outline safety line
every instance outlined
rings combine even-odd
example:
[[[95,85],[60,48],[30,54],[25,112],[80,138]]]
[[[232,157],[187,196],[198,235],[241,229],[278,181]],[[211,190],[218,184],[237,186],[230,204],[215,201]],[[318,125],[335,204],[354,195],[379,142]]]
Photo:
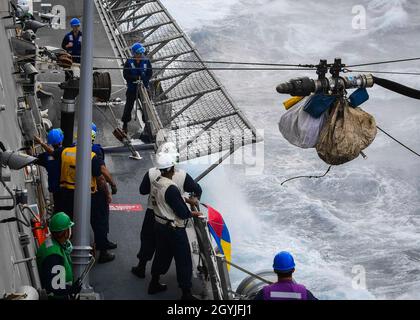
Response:
[[[417,57],[415,58],[400,59],[394,60],[389,60],[385,61],[375,62],[360,64],[349,65],[346,67],[354,67],[365,66],[374,65],[385,64],[394,63],[411,61],[420,60],[420,57]]]
[[[354,70],[348,69],[345,71],[350,72],[354,72],[369,73],[376,74],[374,73],[381,74],[387,74],[404,75],[412,75],[419,76],[420,74],[420,72],[409,72],[391,71],[387,71],[361,70]]]
[[[325,177],[330,171],[332,167],[333,166],[329,166],[327,170],[323,175],[317,176],[299,176],[288,179],[282,182],[281,185],[282,186],[286,183],[293,180],[303,178],[316,178],[316,179]]]
[[[412,153],[419,157],[420,157],[420,154],[415,151],[395,138],[378,126],[377,127],[378,131],[379,130],[393,140]]]

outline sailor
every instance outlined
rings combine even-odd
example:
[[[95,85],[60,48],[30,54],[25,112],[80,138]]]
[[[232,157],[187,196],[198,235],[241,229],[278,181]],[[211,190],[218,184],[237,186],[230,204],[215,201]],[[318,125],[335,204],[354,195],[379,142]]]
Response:
[[[192,262],[189,242],[185,228],[189,218],[202,216],[201,212],[191,212],[186,205],[176,184],[172,179],[175,173],[175,163],[173,157],[169,154],[161,153],[157,160],[157,167],[160,171],[161,175],[151,182],[151,188],[150,195],[155,217],[156,251],[152,266],[152,278],[148,290],[148,294],[155,294],[167,289],[167,285],[159,283],[160,276],[166,274],[174,257],[178,284],[182,291],[182,299],[187,300],[194,300],[191,290],[192,284]]]
[[[132,268],[131,272],[140,278],[145,278],[145,270],[147,262],[151,260],[155,252],[156,246],[156,241],[154,229],[154,225],[155,221],[153,207],[150,196],[149,196],[147,209],[144,218],[140,236],[141,242],[141,246],[137,256],[139,261],[137,266]],[[182,196],[186,192],[190,193],[192,197],[185,199],[188,204],[198,207],[198,201],[202,194],[202,190],[199,184],[195,182],[191,176],[183,170],[176,168],[172,181],[176,184]],[[140,194],[145,195],[150,194],[151,182],[160,176],[160,170],[156,168],[152,168],[145,174],[140,187]],[[157,154],[166,153],[171,155],[176,163],[179,156],[175,144],[169,142],[162,145]]]
[[[91,219],[92,228],[98,233],[102,233],[106,240],[106,249],[117,249],[117,244],[112,242],[108,240],[109,226],[109,204],[107,200],[107,194],[101,190],[98,190],[97,197],[97,210],[92,212],[96,214],[92,214]],[[117,194],[117,187],[110,173],[105,164],[105,154],[103,149],[101,145],[94,143],[96,138],[97,133],[97,129],[96,125],[92,122],[92,150],[101,161],[101,172],[105,179],[111,186],[112,194]]]
[[[91,223],[94,234],[96,249],[100,251],[98,263],[105,263],[114,260],[115,258],[114,254],[108,252],[107,234],[105,233],[103,228],[96,228],[96,224],[92,223],[92,217],[96,217],[99,213],[100,207],[98,203],[98,189],[106,194],[106,200],[108,204],[112,202],[112,196],[108,189],[106,181],[101,171],[101,167],[103,163],[96,155],[94,152],[91,152],[92,169],[91,176]],[[61,172],[60,177],[60,191],[61,203],[64,210],[71,218],[73,217],[74,207],[74,193],[76,185],[76,162],[77,146],[72,146],[62,150],[61,152],[54,152],[54,157],[59,160]]]
[[[54,150],[58,150],[62,148],[62,144],[64,137],[64,135],[61,129],[53,129],[48,132],[46,145],[39,137],[35,136],[34,140],[42,146],[45,152],[38,155],[38,159],[37,164],[43,167],[47,170],[48,176],[48,188],[49,192],[53,194],[54,208],[54,213],[62,211],[61,207],[60,194],[60,165],[58,161],[52,156]]]
[[[72,26],[72,31],[68,32],[65,36],[62,42],[62,48],[67,51],[71,56],[72,54],[73,62],[76,63],[80,63],[81,58],[82,38],[82,33],[80,30],[80,20],[76,18],[72,18],[70,22],[71,28]]]
[[[255,300],[317,300],[311,292],[302,285],[295,282],[292,276],[295,270],[295,263],[292,255],[288,252],[282,251],[275,256],[273,266],[274,271],[278,277],[278,281],[271,285],[266,286],[257,293]]]
[[[74,224],[71,220],[69,216],[62,212],[59,212],[52,217],[49,223],[49,229],[51,233],[51,237],[47,239],[39,248],[36,255],[37,265],[42,286],[46,291],[50,298],[55,299],[69,299],[71,295],[77,295],[82,288],[74,281],[72,267],[72,260],[70,255],[72,251],[72,245],[70,241],[71,235],[71,229]]]
[[[142,80],[143,83],[146,89],[148,89],[150,80],[153,74],[152,66],[149,59],[145,55],[145,48],[139,43],[135,43],[132,47],[133,58],[128,59],[124,65],[124,69],[123,76],[127,83],[126,100],[124,111],[122,118],[123,126],[123,131],[127,132],[128,128],[128,124],[131,120],[131,114],[135,103],[138,96],[138,85],[137,81]],[[145,123],[145,117],[143,111],[143,120]]]

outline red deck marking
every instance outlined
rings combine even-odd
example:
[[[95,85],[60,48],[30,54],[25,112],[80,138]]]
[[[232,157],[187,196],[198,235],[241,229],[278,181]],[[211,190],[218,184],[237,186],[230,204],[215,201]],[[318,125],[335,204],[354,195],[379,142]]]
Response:
[[[138,212],[143,211],[143,208],[141,204],[110,204],[110,211],[121,211],[134,212]]]

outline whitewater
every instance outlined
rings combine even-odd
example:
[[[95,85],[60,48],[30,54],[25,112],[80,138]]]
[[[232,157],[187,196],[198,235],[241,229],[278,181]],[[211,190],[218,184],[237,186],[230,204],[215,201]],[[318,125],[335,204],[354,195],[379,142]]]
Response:
[[[319,180],[297,180],[280,187],[282,181],[295,175],[323,173],[328,166],[317,157],[315,150],[303,150],[288,144],[278,131],[278,120],[285,111],[281,103],[289,97],[275,92],[276,85],[293,77],[307,76],[316,77],[315,72],[275,71],[216,71],[217,75],[232,97],[257,129],[264,129],[264,168],[259,174],[250,174],[244,165],[222,165],[202,181],[204,192],[203,201],[210,203],[222,213],[231,233],[234,262],[252,271],[271,269],[273,255],[280,250],[288,250],[294,254],[296,262],[296,280],[304,284],[320,299],[420,299],[420,238],[418,233],[420,221],[420,159],[413,155],[379,132],[375,141],[366,151],[368,159],[359,158],[347,164],[333,168],[328,176]],[[331,61],[336,57],[341,57],[346,65],[419,56],[418,36],[420,29],[420,2],[405,0],[336,1],[246,0],[162,0],[164,4],[191,38],[205,60],[248,61],[283,63],[317,63],[321,58]],[[375,117],[378,125],[414,149],[420,151],[420,106],[418,102],[378,87],[369,90],[370,100],[361,107]],[[360,70],[419,72],[420,63],[415,62],[364,67]],[[366,29],[353,29],[352,24],[355,15],[352,8],[361,4],[366,11]],[[415,76],[387,75],[382,77],[420,88],[419,78]],[[235,288],[246,275],[233,269],[231,275]],[[366,285],[356,285],[360,269],[365,272]],[[199,172],[195,166],[187,163],[186,167]]]

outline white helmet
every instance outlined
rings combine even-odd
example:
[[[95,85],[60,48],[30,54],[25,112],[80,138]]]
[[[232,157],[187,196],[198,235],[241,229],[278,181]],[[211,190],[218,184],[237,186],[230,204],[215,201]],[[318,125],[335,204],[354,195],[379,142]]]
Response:
[[[177,163],[179,158],[179,154],[176,147],[175,143],[171,142],[166,142],[159,147],[157,151],[157,154],[163,154],[163,153],[171,155],[173,158],[174,163]]]
[[[159,153],[157,156],[157,169],[162,170],[172,168],[175,164],[174,158],[172,154],[166,153]]]

